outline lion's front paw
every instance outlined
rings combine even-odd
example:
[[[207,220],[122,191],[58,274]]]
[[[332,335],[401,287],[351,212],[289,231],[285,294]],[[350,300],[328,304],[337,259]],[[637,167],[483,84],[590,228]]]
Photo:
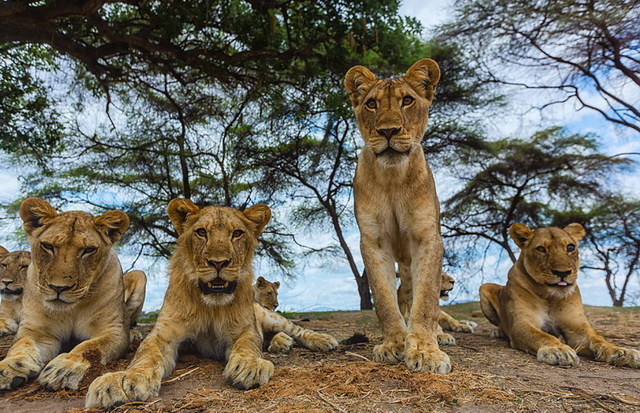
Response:
[[[474,333],[474,329],[477,327],[477,323],[467,320],[459,320],[460,324],[456,326],[453,330],[454,332],[469,333]]]
[[[373,360],[377,362],[381,362],[395,364],[401,362],[404,358],[404,342],[385,342],[382,344],[376,345],[373,350]]]
[[[439,345],[446,346],[455,346],[456,342],[455,338],[451,335],[446,333],[441,333],[437,334],[437,340]]]
[[[25,384],[28,379],[35,376],[41,367],[32,362],[30,358],[14,358],[10,359],[8,358],[0,362],[0,390],[13,390]]]
[[[640,351],[632,349],[618,347],[616,346],[611,346],[602,351],[597,355],[596,360],[605,362],[615,366],[625,367],[640,368]]]
[[[506,335],[501,329],[497,328],[490,331],[489,336],[493,338],[501,338],[503,339],[508,337]]]
[[[286,334],[282,332],[278,332],[272,339],[269,346],[267,351],[270,353],[286,353],[290,351],[294,343],[294,340]]]
[[[405,343],[405,354],[404,359],[405,363],[410,370],[416,372],[432,372],[442,374],[448,374],[451,370],[451,362],[448,355],[442,351],[435,345],[430,345],[422,338],[414,334],[408,334]]]
[[[335,338],[330,335],[321,333],[314,332],[309,334],[307,338],[304,343],[307,348],[314,351],[331,351],[337,348],[339,343]]]
[[[93,407],[109,409],[119,405],[134,401],[145,401],[159,394],[160,386],[160,380],[153,384],[150,378],[150,374],[144,374],[129,370],[115,372],[104,374],[93,381],[89,387],[85,400],[85,407],[89,408]]]
[[[577,354],[573,348],[563,344],[561,345],[540,347],[537,353],[537,359],[542,362],[553,365],[568,366],[578,366],[580,362]]]
[[[274,366],[270,361],[254,356],[231,355],[223,372],[223,377],[230,381],[234,387],[244,390],[258,387],[267,383],[270,379],[274,371]]]
[[[62,389],[66,389],[77,390],[84,375],[90,366],[88,361],[81,357],[74,356],[68,353],[65,353],[58,356],[49,362],[47,366],[43,369],[38,378],[38,382],[47,390],[52,391],[56,391]]]

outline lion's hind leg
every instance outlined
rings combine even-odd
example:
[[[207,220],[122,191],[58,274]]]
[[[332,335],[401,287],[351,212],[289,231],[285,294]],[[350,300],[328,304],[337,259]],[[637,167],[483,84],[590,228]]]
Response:
[[[133,327],[137,324],[137,320],[142,310],[146,293],[146,286],[147,278],[145,273],[139,270],[136,270],[125,273],[123,276],[125,295],[124,297],[126,320],[129,320],[129,326]]]

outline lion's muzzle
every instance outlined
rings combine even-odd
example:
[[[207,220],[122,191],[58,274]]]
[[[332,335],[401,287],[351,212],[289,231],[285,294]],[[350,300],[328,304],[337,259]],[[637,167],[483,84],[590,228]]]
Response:
[[[23,293],[23,289],[21,288],[17,288],[19,289],[12,290],[8,288],[4,288],[0,290],[0,294],[5,295],[19,295]]]
[[[217,277],[211,281],[205,282],[201,280],[199,282],[199,287],[202,293],[206,295],[213,294],[230,294],[234,292],[237,286],[237,281],[226,281],[219,277]]]

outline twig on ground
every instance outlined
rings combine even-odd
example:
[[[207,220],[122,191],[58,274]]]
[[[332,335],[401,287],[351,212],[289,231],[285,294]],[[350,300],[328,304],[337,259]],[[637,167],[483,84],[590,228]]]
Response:
[[[200,369],[200,367],[196,367],[192,369],[172,379],[168,380],[162,382],[162,384],[170,383],[178,380]]]
[[[345,355],[347,355],[357,357],[369,362],[371,362],[371,360],[366,357],[359,354],[347,351],[346,350]]]
[[[323,401],[329,405],[335,410],[342,413],[347,413],[347,411],[342,408],[339,406],[338,406],[329,400],[318,390],[317,393],[318,397]]]

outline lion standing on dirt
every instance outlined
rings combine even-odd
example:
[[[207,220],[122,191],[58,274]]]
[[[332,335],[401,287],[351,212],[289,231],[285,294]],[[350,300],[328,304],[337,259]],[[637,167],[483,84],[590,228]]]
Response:
[[[364,142],[358,161],[354,182],[355,212],[361,236],[361,250],[371,287],[377,316],[383,330],[384,342],[373,349],[373,356],[376,361],[392,363],[404,361],[411,371],[447,373],[452,369],[449,357],[439,349],[436,335],[439,311],[440,275],[442,264],[443,247],[440,232],[440,214],[434,179],[426,161],[421,144],[427,126],[429,110],[441,73],[436,62],[430,59],[421,59],[410,67],[403,78],[379,79],[364,66],[355,66],[348,71],[344,80]],[[396,276],[395,263],[408,269],[413,288],[413,302],[407,324],[400,312],[396,296],[395,280]]]
[[[254,302],[252,261],[259,236],[271,218],[271,210],[266,205],[258,204],[242,212],[231,208],[211,206],[200,208],[187,199],[174,199],[169,203],[168,214],[179,236],[177,248],[170,261],[170,282],[155,326],[141,344],[126,371],[108,373],[96,379],[89,387],[86,398],[86,407],[108,407],[132,401],[143,401],[158,395],[162,379],[174,371],[179,345],[190,340],[201,355],[227,361],[222,375],[237,388],[248,389],[264,385],[272,376],[274,368],[271,362],[262,358],[262,335],[254,313]]]
[[[506,286],[489,283],[480,286],[481,309],[487,319],[498,328],[497,335],[508,337],[511,347],[536,355],[538,360],[551,365],[574,366],[579,364],[578,355],[588,356],[613,365],[640,368],[640,351],[619,347],[607,341],[592,328],[585,315],[577,282],[579,263],[579,242],[586,234],[584,228],[579,223],[573,223],[563,228],[541,228],[534,231],[522,224],[513,224],[508,231],[522,252],[509,272]]]

